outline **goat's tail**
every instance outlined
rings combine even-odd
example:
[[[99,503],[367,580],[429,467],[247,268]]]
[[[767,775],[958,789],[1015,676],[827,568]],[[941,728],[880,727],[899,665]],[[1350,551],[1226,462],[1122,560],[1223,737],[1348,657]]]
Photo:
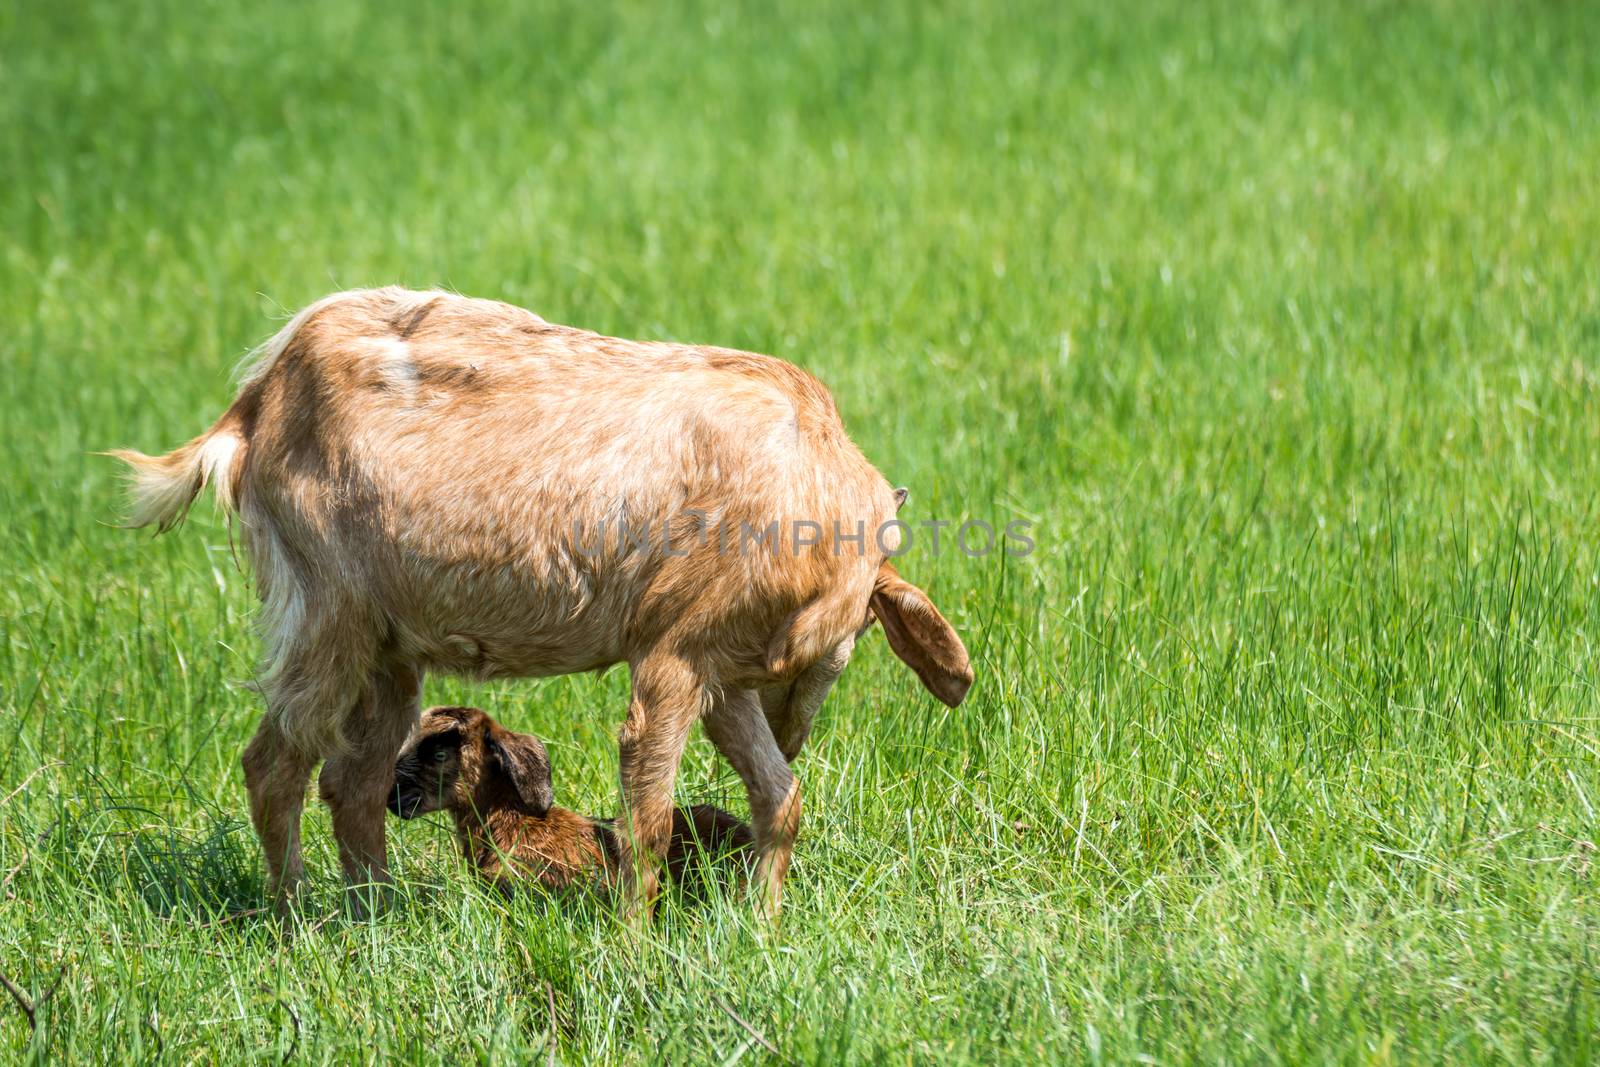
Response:
[[[162,533],[181,523],[199,492],[208,484],[213,486],[219,505],[228,513],[236,512],[247,444],[243,424],[234,407],[229,410],[209,431],[164,455],[151,456],[132,450],[116,450],[106,453],[130,466],[130,512],[124,524],[131,528],[156,524]]]

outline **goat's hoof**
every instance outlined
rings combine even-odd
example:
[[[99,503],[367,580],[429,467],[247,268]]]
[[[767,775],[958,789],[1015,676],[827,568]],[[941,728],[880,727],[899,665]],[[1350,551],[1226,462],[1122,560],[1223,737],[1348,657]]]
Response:
[[[648,906],[642,905],[623,906],[619,914],[620,923],[624,930],[635,936],[642,936],[650,929],[652,917],[651,910]]]
[[[296,873],[287,875],[276,883],[269,886],[270,909],[273,916],[281,923],[288,923],[297,915],[304,897],[305,882],[302,874]]]
[[[397,903],[398,896],[393,884],[386,881],[347,885],[345,893],[345,904],[347,915],[354,921],[367,921],[378,917],[394,909]]]
[[[765,930],[775,932],[779,929],[780,923],[781,908],[779,902],[762,894],[756,899],[754,911],[758,926]]]
[[[618,918],[623,929],[632,937],[643,937],[651,927],[654,910],[654,901],[629,893],[624,895],[619,907]]]

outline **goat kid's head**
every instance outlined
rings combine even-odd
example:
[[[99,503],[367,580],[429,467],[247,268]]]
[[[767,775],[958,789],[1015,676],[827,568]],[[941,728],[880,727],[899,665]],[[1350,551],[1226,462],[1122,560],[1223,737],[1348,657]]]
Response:
[[[553,804],[552,776],[546,749],[535,736],[508,731],[480,709],[463,707],[433,707],[424,712],[417,728],[398,756],[388,803],[389,810],[405,819],[442,809],[459,814],[480,813],[508,803],[527,815],[544,816]]]

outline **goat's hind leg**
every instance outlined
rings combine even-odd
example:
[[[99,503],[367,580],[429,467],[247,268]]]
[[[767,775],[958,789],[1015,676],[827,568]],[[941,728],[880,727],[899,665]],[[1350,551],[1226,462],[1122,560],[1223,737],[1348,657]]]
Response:
[[[307,784],[318,757],[302,749],[282,732],[277,718],[270,713],[263,718],[242,759],[252,821],[262,848],[267,871],[269,893],[279,911],[285,910],[295,894],[304,874],[300,842],[301,818]]]
[[[385,821],[387,796],[392,789],[396,756],[420,716],[421,674],[409,665],[392,665],[376,670],[343,725],[347,748],[329,758],[319,778],[320,795],[330,808],[334,832],[354,914],[369,914],[382,887],[391,882],[387,866]]]
[[[340,725],[359,694],[373,648],[363,627],[342,625],[339,615],[328,611],[313,618],[297,620],[298,625],[270,627],[268,631],[268,664],[261,685],[267,704],[266,713],[242,760],[252,819],[263,849],[270,891],[280,911],[289,903],[304,873],[299,833],[307,781],[317,762],[335,749]]]

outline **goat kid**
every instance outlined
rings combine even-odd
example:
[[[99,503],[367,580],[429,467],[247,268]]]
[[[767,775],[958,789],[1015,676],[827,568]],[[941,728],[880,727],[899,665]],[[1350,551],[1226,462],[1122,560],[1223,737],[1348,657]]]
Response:
[[[424,712],[416,734],[403,748],[395,766],[389,810],[404,820],[442,809],[454,818],[458,844],[467,863],[484,882],[508,893],[519,883],[533,881],[552,891],[580,887],[608,889],[619,880],[624,853],[611,820],[596,820],[553,804],[550,764],[544,747],[536,736],[508,731],[480,708],[436,707]],[[729,854],[747,857],[754,840],[749,828],[731,814],[710,804],[675,809],[665,860],[669,875],[677,882],[702,870],[706,859]]]

